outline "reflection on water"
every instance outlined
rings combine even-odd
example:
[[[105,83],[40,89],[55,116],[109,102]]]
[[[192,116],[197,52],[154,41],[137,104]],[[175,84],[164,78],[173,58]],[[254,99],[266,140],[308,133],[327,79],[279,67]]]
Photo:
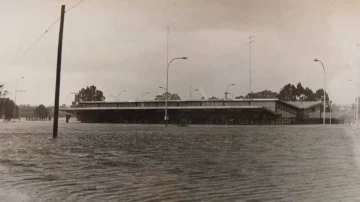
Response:
[[[215,126],[193,127],[165,127],[157,125],[111,125],[61,124],[60,133],[58,140],[51,140],[51,122],[47,123],[15,123],[1,124],[0,135],[0,182],[3,190],[15,190],[28,195],[31,200],[36,201],[56,200],[61,201],[229,201],[249,200],[296,201],[302,200],[309,201],[352,201],[360,199],[360,177],[353,152],[353,143],[342,127],[332,127],[325,129],[321,126],[265,126],[219,127]]]

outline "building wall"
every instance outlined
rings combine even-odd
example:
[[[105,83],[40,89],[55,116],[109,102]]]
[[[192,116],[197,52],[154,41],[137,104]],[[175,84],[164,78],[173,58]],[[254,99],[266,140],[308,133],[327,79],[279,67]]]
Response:
[[[299,110],[295,108],[280,102],[277,102],[275,105],[275,109],[276,113],[281,115],[281,118],[278,119],[278,124],[293,124],[297,123],[296,114],[297,116],[298,111]]]
[[[277,116],[272,114],[271,113],[260,108],[256,109],[246,110],[241,109],[233,110],[224,109],[218,110],[208,110],[204,109],[196,110],[179,110],[173,109],[168,111],[170,119],[170,124],[178,124],[182,123],[193,124],[232,124],[236,125],[243,124],[272,124],[276,123]],[[162,110],[117,110],[119,111],[110,110],[96,111],[93,110],[89,111],[82,111],[77,113],[80,121],[88,123],[136,123],[159,124],[163,123],[164,111]]]
[[[261,106],[265,107],[269,109],[271,109],[275,111],[276,102],[274,101],[251,101],[250,104],[252,106]]]
[[[313,107],[305,110],[305,114],[306,118],[321,118],[320,109],[321,111],[321,106],[316,106],[318,107]]]
[[[234,123],[243,124],[271,123],[272,124],[292,124],[301,123],[302,117],[307,118],[316,118],[320,117],[320,111],[319,113],[320,106],[304,110],[303,115],[299,118],[300,109],[282,102],[274,100],[261,100],[255,101],[247,100],[241,101],[223,100],[205,101],[198,100],[194,101],[182,101],[176,102],[172,101],[168,102],[168,107],[202,106],[206,107],[219,106],[260,106],[269,109],[279,115],[277,116],[270,116],[271,113],[264,111],[262,113],[256,112],[252,112],[248,108],[246,112],[236,109],[230,110],[226,113],[218,113],[219,109],[213,110],[204,109],[208,111],[200,116],[188,111],[193,111],[193,109],[185,110],[181,110],[184,111],[174,116],[175,117],[189,116],[185,114],[191,114],[196,116],[198,118],[195,118],[197,122],[205,121],[217,123],[224,123],[224,121],[230,119],[234,120]],[[139,107],[140,110],[143,107],[158,107],[158,113],[154,115],[160,119],[156,121],[160,123],[163,119],[163,109],[165,106],[165,101],[153,102],[136,102],[114,103],[91,103],[81,104],[81,106],[86,108],[93,107]],[[130,114],[122,114],[112,115],[114,120],[119,120],[119,117],[131,117],[134,115]],[[93,118],[101,120],[106,119],[105,115],[97,114],[98,118]],[[150,120],[147,114],[139,114],[143,117],[142,120]],[[134,117],[130,119],[135,122],[141,119],[138,117]],[[138,114],[137,110],[132,110],[132,114]]]

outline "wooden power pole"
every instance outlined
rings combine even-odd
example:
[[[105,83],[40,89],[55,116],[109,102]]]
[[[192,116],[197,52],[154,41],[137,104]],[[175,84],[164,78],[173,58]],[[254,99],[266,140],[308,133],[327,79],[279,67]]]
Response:
[[[55,100],[53,124],[53,137],[54,139],[57,138],[58,130],[58,126],[59,106],[60,86],[61,67],[62,55],[63,30],[64,28],[65,9],[65,5],[62,5],[61,8],[61,18],[59,36],[58,46],[57,65],[56,77],[55,96]]]

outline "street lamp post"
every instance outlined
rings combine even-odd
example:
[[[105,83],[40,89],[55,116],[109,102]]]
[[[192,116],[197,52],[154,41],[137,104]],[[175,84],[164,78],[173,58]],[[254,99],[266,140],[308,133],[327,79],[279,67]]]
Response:
[[[320,62],[323,68],[324,74],[324,91],[323,89],[324,93],[324,99],[323,106],[324,104],[323,109],[323,125],[325,125],[325,120],[326,110],[325,112],[326,108],[326,76],[324,64],[322,63],[323,62],[317,59],[314,59],[315,62]]]
[[[357,78],[356,89],[357,93],[356,102],[355,117],[356,125],[356,129],[358,129],[358,120],[359,104],[359,86],[360,88],[359,84],[360,86],[359,77],[359,65],[356,66],[357,74],[356,72]],[[349,65],[353,67],[353,65],[352,64],[348,62]],[[359,44],[356,45],[359,47]]]
[[[354,103],[354,121],[356,121],[356,103]],[[357,98],[355,98],[355,102],[357,102]]]
[[[74,95],[74,105],[76,105],[76,95],[78,95],[74,92],[72,92],[70,93]]]
[[[190,91],[189,100],[191,100],[192,87],[193,86],[190,86],[190,90],[189,93]]]
[[[19,122],[21,119],[20,113],[21,109],[20,111],[20,107],[19,105],[18,112],[18,116]],[[17,90],[17,92],[21,93],[25,92],[25,90]]]
[[[167,127],[168,121],[168,113],[167,108],[168,108],[167,104],[168,88],[168,72],[171,64],[174,60],[183,59],[181,60],[186,60],[189,58],[185,57],[176,57],[178,58],[174,58],[168,63],[166,75],[166,87],[165,102],[165,118],[164,116],[165,123],[165,127]]]
[[[124,91],[120,91],[118,95],[118,101],[120,101],[120,95],[124,92],[126,92],[126,90],[122,90]]]
[[[142,97],[142,101],[144,101],[144,95],[149,94],[151,93],[149,92],[147,92],[143,94]]]
[[[190,94],[190,100],[192,100],[192,93],[196,91],[199,91],[199,89],[195,89],[191,91]]]
[[[228,99],[227,95],[229,94],[228,91],[229,86],[235,86],[235,84],[229,84],[228,86],[227,84],[225,95],[225,99]]]
[[[74,95],[74,110],[75,108],[74,114],[73,112],[75,119],[76,117],[76,113],[77,115],[76,110],[76,105],[77,97],[77,93],[73,92],[70,93]],[[70,107],[71,107],[71,106],[70,105]]]
[[[354,111],[353,109],[354,113],[354,120],[355,122],[357,118],[356,113],[356,103],[354,105]],[[351,80],[348,81],[353,82],[355,89],[356,92],[356,86],[357,86],[355,81]],[[355,98],[355,103],[356,101],[357,103],[357,98]]]
[[[18,90],[17,89],[19,80],[22,79],[24,79],[24,77],[20,77],[22,78],[17,79],[16,85],[15,92],[14,105],[15,103],[14,112],[14,120],[15,122],[16,108],[16,97]]]

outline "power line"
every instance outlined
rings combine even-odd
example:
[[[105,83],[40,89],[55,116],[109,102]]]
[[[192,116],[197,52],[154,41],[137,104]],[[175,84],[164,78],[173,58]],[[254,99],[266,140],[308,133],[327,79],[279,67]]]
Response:
[[[76,7],[85,1],[86,0],[82,0],[76,4],[69,9],[65,11],[65,13],[68,12]]]
[[[12,65],[13,65],[17,62],[27,53],[44,37],[55,25],[60,19],[60,17],[58,18],[46,29],[44,33],[33,42],[30,46],[15,59],[11,64]],[[76,4],[69,9],[64,12],[68,12],[76,7],[85,1],[86,0],[82,0]]]
[[[58,22],[60,18],[58,18],[58,19],[54,21],[48,29],[37,39],[22,53],[10,64],[12,65],[14,64],[19,60],[30,50],[43,38],[54,25]]]

